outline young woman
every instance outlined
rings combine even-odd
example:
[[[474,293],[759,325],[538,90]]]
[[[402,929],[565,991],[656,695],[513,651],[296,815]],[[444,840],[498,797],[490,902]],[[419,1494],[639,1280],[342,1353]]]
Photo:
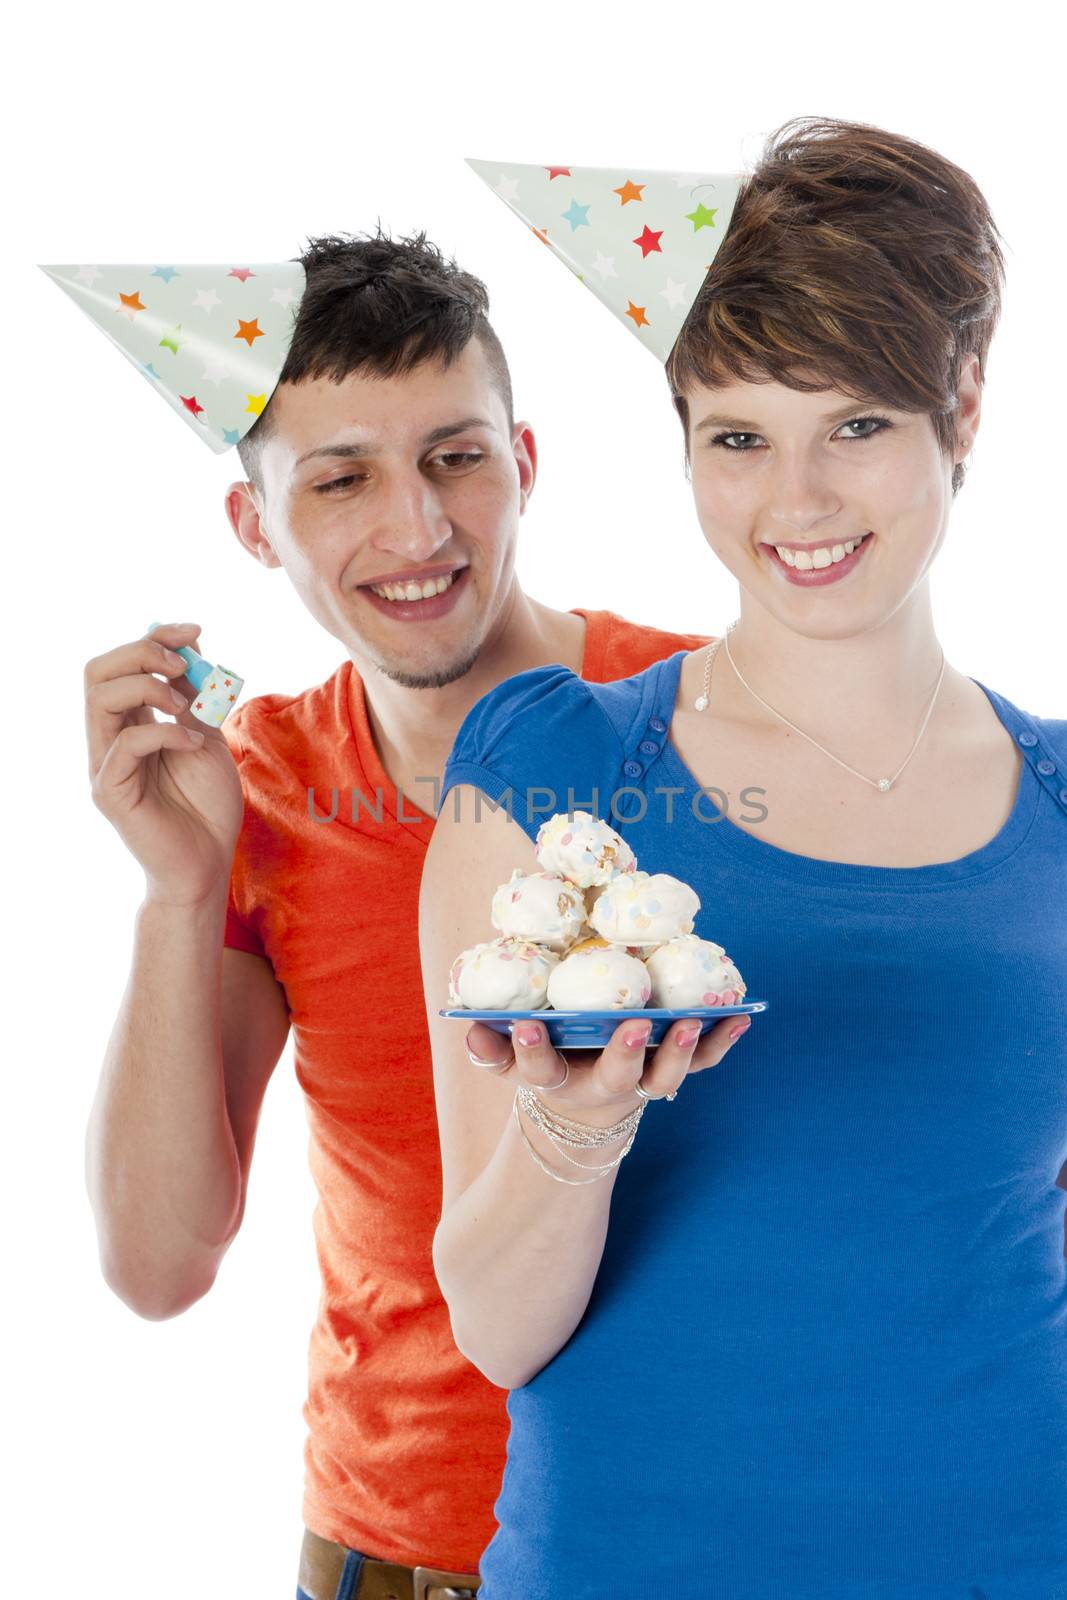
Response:
[[[433,1256],[460,1350],[509,1395],[511,1435],[494,1536],[482,1560],[482,1600],[587,1600],[655,1595],[746,1600],[1031,1600],[1067,1592],[1067,1273],[1060,1171],[1067,1153],[1067,722],[1032,716],[943,659],[928,580],[978,428],[985,360],[999,313],[1003,266],[995,226],[973,180],[930,149],[864,125],[819,121],[778,131],[739,197],[728,231],[669,361],[704,539],[740,584],[739,618],[723,638],[614,685],[587,684],[563,666],[538,667],[498,686],[472,709],[456,738],[423,882],[421,932],[440,1121],[444,1192]],[[532,871],[546,790],[617,825],[644,868],[685,878],[702,898],[695,932],[721,942],[767,1010],[737,1048],[730,1017],[697,1042],[684,1020],[647,1056],[640,1025],[622,1023],[604,1052],[555,1053],[536,1024],[505,1035],[438,1019],[455,953],[486,937],[491,892],[518,866]],[[546,1116],[568,1118],[572,1143],[545,1133]]]

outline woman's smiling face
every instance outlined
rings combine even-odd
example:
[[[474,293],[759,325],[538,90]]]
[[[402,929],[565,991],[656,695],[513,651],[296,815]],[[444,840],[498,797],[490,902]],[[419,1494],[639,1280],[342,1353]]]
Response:
[[[742,587],[787,625],[822,636],[861,631],[878,625],[896,610],[924,579],[945,536],[952,499],[952,469],[974,442],[980,405],[976,357],[970,357],[961,375],[958,432],[963,441],[954,458],[941,452],[931,417],[876,403],[867,405],[831,388],[805,393],[777,383],[735,383],[717,390],[694,384],[686,390],[689,459],[698,519],[708,543]]]

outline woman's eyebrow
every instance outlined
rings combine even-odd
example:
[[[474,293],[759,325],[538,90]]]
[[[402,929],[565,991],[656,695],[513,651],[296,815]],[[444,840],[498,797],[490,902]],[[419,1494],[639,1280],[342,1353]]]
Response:
[[[761,429],[758,423],[719,413],[709,413],[695,426],[694,433],[711,426],[721,426],[743,431],[759,432]],[[857,400],[853,400],[820,417],[820,422],[827,423],[842,420],[855,414],[856,410],[880,402]]]

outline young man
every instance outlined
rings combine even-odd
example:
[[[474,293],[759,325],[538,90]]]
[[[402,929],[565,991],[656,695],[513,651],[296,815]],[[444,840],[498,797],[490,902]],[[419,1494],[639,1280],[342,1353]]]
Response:
[[[90,660],[84,676],[93,796],[147,872],[129,983],[108,1049],[87,1136],[87,1172],[107,1282],[144,1317],[177,1315],[208,1290],[241,1223],[256,1129],[265,1088],[292,1026],[297,1070],[308,1108],[322,1297],[311,1341],[300,1591],[312,1600],[439,1599],[476,1590],[478,1557],[492,1535],[508,1428],[504,1395],[457,1351],[430,1257],[442,1190],[429,1039],[410,997],[422,995],[417,912],[422,860],[434,826],[434,790],[458,726],[473,703],[506,676],[558,661],[596,682],[624,677],[706,638],[641,627],[604,610],[555,611],[524,594],[514,574],[517,529],[535,483],[537,452],[531,427],[513,421],[508,365],[488,320],[485,288],[422,239],[396,240],[314,240],[302,258],[308,281],[282,377],[259,421],[239,446],[248,481],[232,484],[225,504],[236,537],[254,559],[285,570],[307,609],[341,644],[346,659],[325,683],[297,695],[264,694],[239,707],[220,731],[192,719],[182,661],[166,647],[196,643],[196,626],[166,625]],[[175,723],[155,721],[151,708],[178,715]]]

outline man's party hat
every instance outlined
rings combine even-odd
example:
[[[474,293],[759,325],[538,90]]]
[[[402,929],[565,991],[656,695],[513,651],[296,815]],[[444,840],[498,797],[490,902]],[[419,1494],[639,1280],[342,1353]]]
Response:
[[[281,375],[305,285],[304,266],[293,261],[266,265],[161,265],[45,266],[41,268],[77,303],[212,450],[219,453],[238,443],[262,413]]]
[[[728,227],[743,175],[564,166],[535,166],[467,160],[474,171],[661,362],[666,361]]]

